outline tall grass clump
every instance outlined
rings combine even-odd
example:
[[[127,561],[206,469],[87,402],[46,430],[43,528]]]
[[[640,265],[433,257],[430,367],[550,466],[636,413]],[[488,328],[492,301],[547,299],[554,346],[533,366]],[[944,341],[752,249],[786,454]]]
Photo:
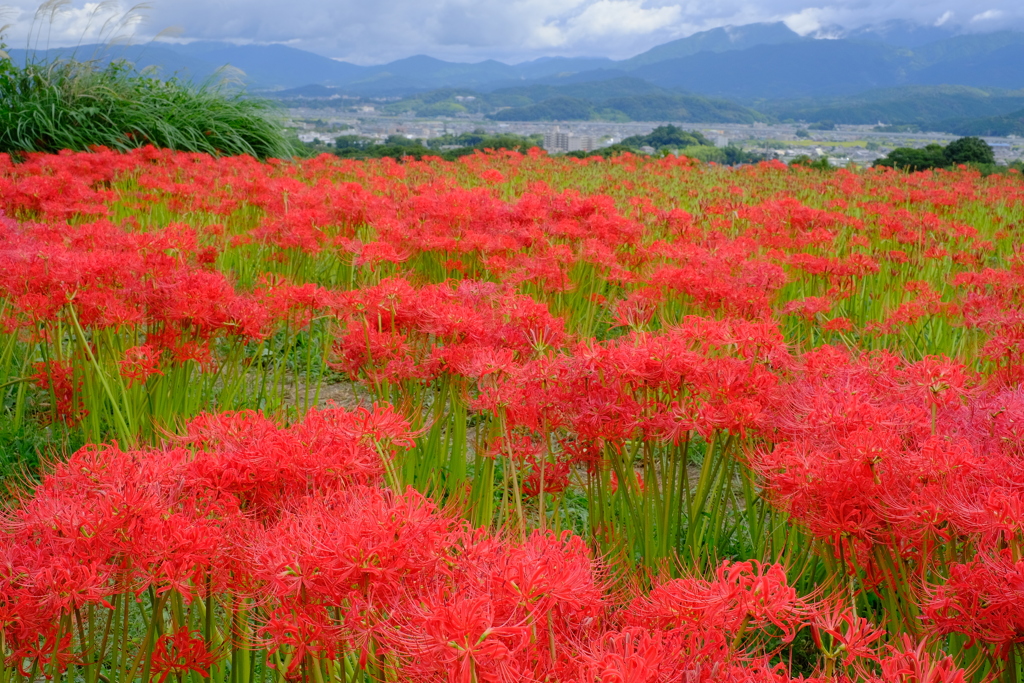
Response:
[[[247,98],[216,84],[194,85],[175,78],[164,80],[140,74],[124,60],[103,64],[95,60],[60,59],[47,62],[28,62],[20,66],[0,51],[0,152],[16,154],[31,152],[55,152],[66,149],[83,151],[96,145],[122,151],[149,145],[177,150],[223,155],[247,154],[259,158],[291,156],[291,146],[269,114],[271,105],[265,101]]]

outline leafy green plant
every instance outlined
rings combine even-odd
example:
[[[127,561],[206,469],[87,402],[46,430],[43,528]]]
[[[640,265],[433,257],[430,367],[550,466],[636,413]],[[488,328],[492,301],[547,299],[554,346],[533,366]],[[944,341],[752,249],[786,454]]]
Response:
[[[270,116],[270,104],[227,92],[221,85],[208,83],[196,86],[174,78],[165,81],[139,74],[124,60],[103,65],[98,62],[71,59],[16,65],[10,58],[0,59],[0,151],[9,153],[54,152],[65,149],[82,150],[99,145],[122,151],[147,145],[222,155],[247,154],[258,158],[291,156],[291,149],[276,122]]]
[[[946,147],[933,143],[921,149],[903,147],[894,149],[885,157],[875,162],[875,166],[891,167],[909,171],[918,171],[936,168],[945,168],[961,164],[973,164],[990,165],[995,163],[993,151],[985,141],[977,137],[962,137],[952,142]]]

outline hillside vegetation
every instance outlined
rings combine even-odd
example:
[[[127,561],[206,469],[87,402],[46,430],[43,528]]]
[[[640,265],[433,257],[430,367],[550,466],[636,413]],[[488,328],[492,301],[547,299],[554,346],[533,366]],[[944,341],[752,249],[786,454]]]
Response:
[[[635,121],[723,122],[746,123],[769,120],[766,116],[752,109],[725,100],[709,98],[663,89],[636,78],[620,77],[603,81],[558,85],[539,84],[499,89],[489,93],[465,89],[445,88],[417,94],[379,107],[383,113],[431,118],[440,116],[477,115],[500,121],[559,121],[582,120]],[[287,98],[282,101],[291,105],[308,106],[311,102]],[[337,100],[319,100],[324,106],[337,105]]]

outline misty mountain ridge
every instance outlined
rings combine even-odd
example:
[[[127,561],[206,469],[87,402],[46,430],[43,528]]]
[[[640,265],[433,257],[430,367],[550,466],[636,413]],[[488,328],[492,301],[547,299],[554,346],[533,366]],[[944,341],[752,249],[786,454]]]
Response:
[[[36,53],[35,58],[125,59],[162,77],[176,76],[198,82],[217,79],[220,68],[226,64],[244,73],[244,84],[251,91],[295,105],[326,106],[331,100],[354,98],[398,101],[386,110],[423,116],[482,115],[505,120],[565,120],[572,119],[714,121],[795,120],[935,126],[987,117],[990,126],[1006,127],[1001,118],[1024,109],[1024,33],[1011,31],[956,35],[954,29],[899,21],[847,31],[827,27],[804,37],[780,22],[716,28],[672,41],[625,60],[590,57],[545,57],[516,64],[488,60],[476,63],[449,62],[421,54],[380,65],[360,66],[283,45],[240,45],[208,41],[179,44],[161,42],[135,46],[87,46]],[[17,62],[27,58],[24,50],[8,50]]]
[[[175,75],[199,82],[213,77],[224,64],[242,70],[248,88],[269,93],[314,84],[339,88],[346,94],[367,97],[400,97],[439,88],[460,87],[489,91],[532,83],[558,84],[612,80],[623,75],[640,78],[662,88],[679,89],[703,95],[753,101],[799,97],[851,95],[864,90],[914,84],[949,84],[1013,89],[1024,85],[1024,33],[1007,31],[979,34],[954,35],[952,30],[897,21],[848,31],[824,27],[816,35],[830,35],[830,40],[797,34],[782,22],[716,28],[662,44],[626,60],[588,57],[546,57],[516,64],[488,60],[475,63],[449,62],[420,54],[380,65],[360,66],[283,45],[240,45],[207,41],[182,44],[163,42],[127,47],[83,46],[76,51],[82,56],[124,57],[141,69],[151,68],[164,77]],[[41,53],[41,57],[67,56],[72,50],[62,48]],[[14,60],[24,60],[25,50],[9,50]]]
[[[417,94],[397,101],[374,105],[377,110],[386,114],[423,117],[474,115],[501,121],[561,121],[572,120],[705,122],[709,121],[747,123],[769,120],[764,114],[730,101],[665,90],[640,79],[621,76],[612,80],[559,85],[536,84],[499,89],[488,93],[463,89],[441,89]],[[305,92],[324,86],[307,86],[298,91]],[[321,100],[321,104],[328,106],[333,102]],[[292,105],[299,102],[284,100]],[[306,101],[307,106],[317,103]]]

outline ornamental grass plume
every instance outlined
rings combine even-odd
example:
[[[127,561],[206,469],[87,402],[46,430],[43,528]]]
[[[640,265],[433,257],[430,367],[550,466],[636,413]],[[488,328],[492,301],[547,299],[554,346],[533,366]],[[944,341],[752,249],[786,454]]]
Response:
[[[0,29],[0,151],[20,157],[36,152],[56,153],[65,150],[85,151],[99,146],[121,152],[151,145],[170,149],[221,155],[247,155],[262,159],[270,157],[288,158],[292,151],[275,119],[270,102],[246,97],[233,91],[225,72],[199,86],[177,78],[163,80],[137,71],[127,60],[110,58],[113,46],[128,39],[114,34],[101,54],[91,59],[79,59],[75,49],[69,55],[46,60],[38,58],[38,44],[25,50],[25,64],[17,65],[4,48]],[[70,3],[65,0],[48,0],[37,9],[30,32],[42,33],[35,25],[45,20],[52,24]],[[136,5],[119,18],[109,17],[103,27],[114,31],[134,25],[144,5]],[[110,8],[109,2],[93,6],[89,25]]]

